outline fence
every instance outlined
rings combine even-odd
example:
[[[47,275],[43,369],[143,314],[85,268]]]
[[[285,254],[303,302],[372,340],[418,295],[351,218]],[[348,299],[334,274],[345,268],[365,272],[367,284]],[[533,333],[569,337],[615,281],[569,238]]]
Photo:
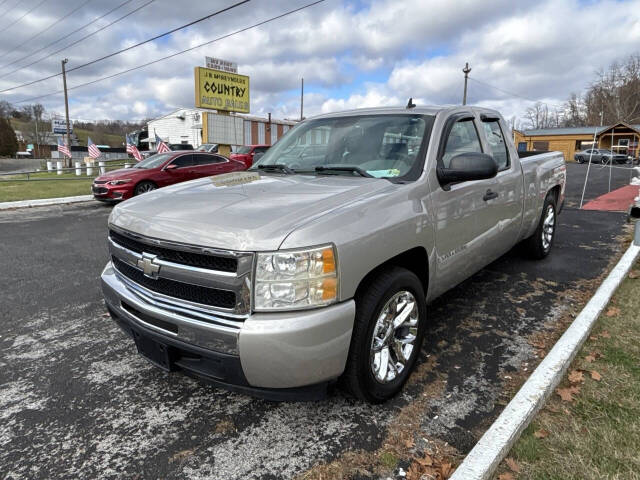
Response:
[[[87,163],[76,161],[75,167],[67,168],[62,166],[62,160],[55,162],[47,161],[47,168],[28,171],[14,172],[4,172],[0,173],[0,182],[13,181],[63,181],[84,180],[102,175],[111,170],[122,167],[127,168],[133,167],[135,163],[132,161],[119,159],[122,161],[100,161],[96,163]]]

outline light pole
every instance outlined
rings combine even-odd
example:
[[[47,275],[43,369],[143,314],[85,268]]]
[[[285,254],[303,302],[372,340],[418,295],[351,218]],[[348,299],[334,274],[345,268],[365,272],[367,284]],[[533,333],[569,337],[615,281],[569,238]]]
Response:
[[[465,76],[464,83],[464,87],[463,100],[462,105],[466,105],[467,101],[467,94],[468,74],[470,73],[471,69],[469,66],[468,62],[467,62],[462,70]]]

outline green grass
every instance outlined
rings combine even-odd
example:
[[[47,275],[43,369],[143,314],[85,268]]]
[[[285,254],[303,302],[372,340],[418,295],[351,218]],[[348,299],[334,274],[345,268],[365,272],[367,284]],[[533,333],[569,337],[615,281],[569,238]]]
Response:
[[[640,479],[640,278],[630,278],[640,274],[640,263],[635,266],[635,273],[625,280],[600,318],[595,329],[568,371],[581,370],[585,377],[573,402],[564,402],[554,393],[548,403],[524,432],[509,454],[519,464],[521,471],[515,478],[536,480],[563,479],[587,480],[616,479]],[[591,371],[597,371],[602,377],[599,382],[591,378]],[[535,432],[548,431],[547,438],[537,438]],[[498,473],[510,471],[503,462]],[[567,379],[558,388],[570,387]],[[589,362],[585,357],[595,355],[595,361]]]
[[[29,181],[4,181],[0,182],[0,202],[37,199],[52,198],[90,194],[91,179],[85,178],[79,180],[57,180]]]

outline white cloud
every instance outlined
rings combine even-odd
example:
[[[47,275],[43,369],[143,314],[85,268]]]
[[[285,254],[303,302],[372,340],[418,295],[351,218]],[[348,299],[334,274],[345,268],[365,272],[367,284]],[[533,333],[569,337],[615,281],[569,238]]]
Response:
[[[613,60],[640,50],[640,0],[632,0],[623,3],[607,0],[585,4],[576,0],[546,0],[528,3],[505,0],[404,0],[374,0],[370,2],[328,0],[324,3],[282,19],[145,68],[71,92],[71,117],[131,119],[162,114],[173,108],[193,105],[193,66],[203,64],[205,54],[239,62],[240,71],[251,76],[252,113],[292,117],[299,116],[299,80],[304,77],[308,92],[305,96],[305,115],[349,108],[395,104],[404,105],[410,96],[424,103],[460,103],[464,78],[461,69],[468,60],[472,68],[468,99],[474,103],[502,108],[506,116],[521,115],[531,102],[522,97],[560,105],[572,91],[581,91],[593,78],[594,72]],[[0,90],[58,72],[62,55],[69,57],[70,68],[192,20],[228,4],[222,1],[204,2],[156,2],[80,44],[53,57],[0,80]],[[69,74],[68,82],[72,86],[112,74],[212,39],[303,4],[302,0],[257,0],[171,36]],[[55,21],[68,10],[52,4],[13,27],[9,41],[0,48],[0,76],[16,66],[1,68],[114,7],[109,0],[95,0],[58,26],[31,42],[23,41]],[[0,96],[0,100],[13,101],[61,89],[59,77]],[[49,110],[62,111],[62,95],[41,100]],[[101,26],[144,2],[138,0],[97,23]],[[55,47],[86,33],[82,32]]]

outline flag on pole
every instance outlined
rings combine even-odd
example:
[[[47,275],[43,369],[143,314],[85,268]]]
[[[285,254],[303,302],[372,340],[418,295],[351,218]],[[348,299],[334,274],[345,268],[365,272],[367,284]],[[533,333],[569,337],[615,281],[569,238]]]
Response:
[[[139,151],[137,147],[132,141],[129,135],[126,135],[126,151],[127,153],[132,155],[137,161],[141,161],[143,158]]]
[[[94,159],[95,159],[101,156],[101,152],[97,145],[93,143],[89,137],[88,137],[87,141],[88,147],[88,152],[90,157]]]
[[[64,155],[69,158],[71,158],[72,157],[71,152],[65,141],[60,137],[59,136],[57,141],[58,145],[58,152]]]
[[[156,148],[157,153],[163,153],[170,152],[171,150],[169,146],[156,134],[155,136]]]

